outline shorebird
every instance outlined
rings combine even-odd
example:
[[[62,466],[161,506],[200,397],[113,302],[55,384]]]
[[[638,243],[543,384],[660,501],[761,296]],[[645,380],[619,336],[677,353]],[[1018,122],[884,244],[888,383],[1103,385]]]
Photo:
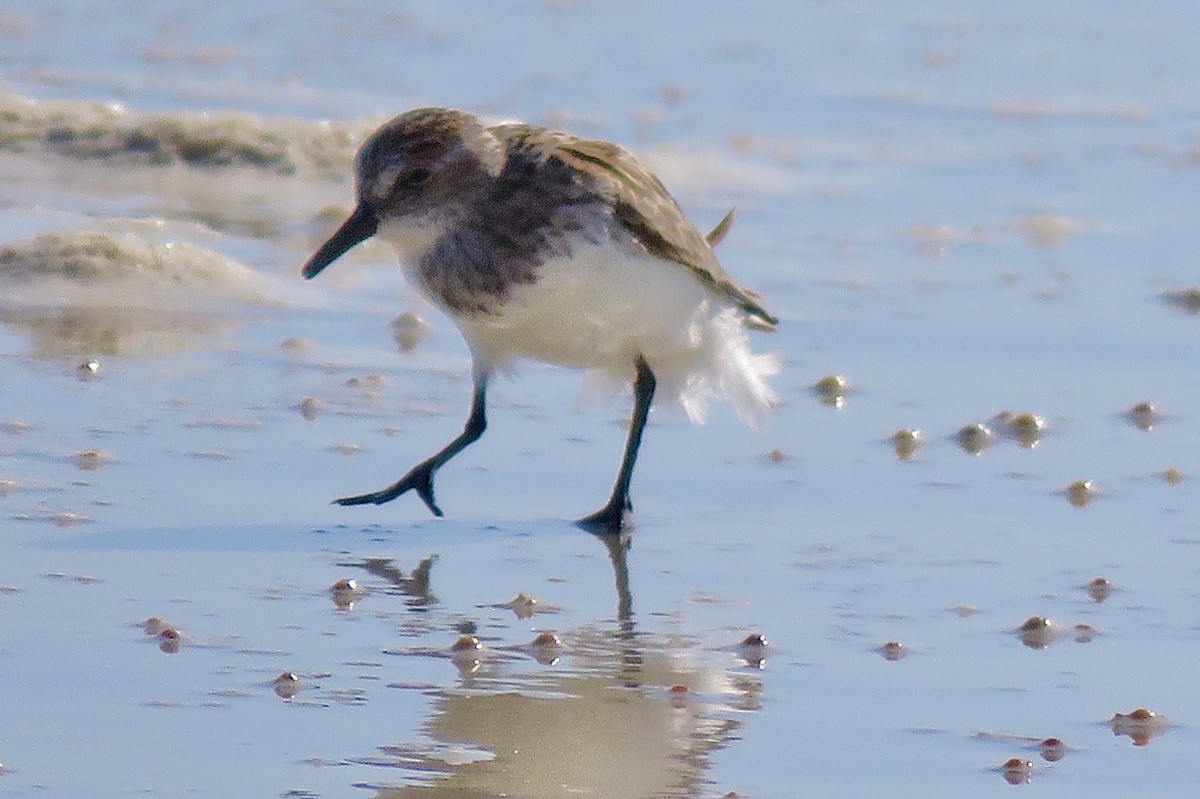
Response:
[[[311,279],[350,248],[376,234],[396,247],[407,281],[457,324],[472,355],[473,394],[469,416],[460,435],[391,485],[379,491],[333,500],[339,505],[384,504],[413,489],[435,516],[444,515],[434,499],[433,477],[442,466],[485,433],[488,379],[520,358],[592,371],[633,385],[634,405],[622,461],[608,503],[578,523],[593,531],[620,531],[630,509],[630,481],[653,399],[681,406],[695,423],[703,421],[706,400],[724,395],[743,419],[754,426],[778,400],[765,379],[779,370],[776,357],[751,353],[746,327],[774,328],[778,320],[762,306],[759,295],[736,284],[712,252],[729,228],[732,212],[706,237],[698,231],[658,178],[623,147],[542,127],[512,123],[489,125],[467,111],[426,107],[403,113],[382,126],[363,144],[356,157],[357,204],[350,216],[303,266],[303,276]]]

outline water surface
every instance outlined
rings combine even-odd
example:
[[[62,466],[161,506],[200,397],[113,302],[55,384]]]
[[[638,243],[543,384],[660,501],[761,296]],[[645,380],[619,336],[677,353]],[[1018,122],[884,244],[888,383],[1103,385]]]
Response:
[[[1164,295],[1195,289],[1199,19],[1186,2],[1146,10],[1082,4],[797,4],[653,6],[631,3],[339,4],[13,3],[0,16],[0,247],[40,269],[0,279],[0,790],[11,796],[563,796],[1009,795],[1014,789],[1107,797],[1187,797],[1195,792],[1197,519],[1196,315]],[[765,431],[748,432],[724,409],[701,429],[666,414],[652,418],[635,481],[636,527],[626,549],[570,525],[605,496],[620,453],[627,397],[598,407],[577,400],[578,376],[537,365],[493,386],[489,433],[439,475],[440,521],[409,496],[382,508],[331,508],[330,498],[381,487],[455,434],[467,412],[469,358],[452,325],[419,302],[383,245],[367,245],[309,284],[298,267],[351,203],[350,160],[361,137],[388,115],[425,102],[556,125],[628,143],[655,167],[703,229],[739,207],[720,256],[740,281],[763,291],[782,326],[755,346],[783,355],[782,406]],[[1036,413],[1046,428],[1033,447],[1006,435],[997,413]],[[1110,719],[1143,707],[1166,718],[1143,737],[1115,733]],[[390,326],[405,311],[432,327],[413,349],[402,352]],[[976,422],[997,433],[979,454],[964,452],[955,435]],[[924,446],[902,461],[888,440],[898,429],[920,429]],[[551,611],[524,618],[502,606],[523,591]],[[829,403],[813,386],[831,374],[847,378],[845,397]],[[527,646],[548,630],[562,641],[556,660]],[[1033,765],[1015,789],[1000,766],[1013,757]],[[1052,622],[1029,646],[1017,629],[1034,615]],[[1036,744],[1052,736],[1068,745],[1062,760],[1044,760]],[[348,578],[361,589],[347,608],[328,587]],[[1090,480],[1094,500],[1074,507],[1067,487]],[[141,622],[159,616],[180,636],[146,635]],[[474,634],[485,649],[454,658],[452,644]],[[1146,401],[1158,411],[1148,430],[1129,411]],[[1086,588],[1098,576],[1114,589],[1100,602]]]

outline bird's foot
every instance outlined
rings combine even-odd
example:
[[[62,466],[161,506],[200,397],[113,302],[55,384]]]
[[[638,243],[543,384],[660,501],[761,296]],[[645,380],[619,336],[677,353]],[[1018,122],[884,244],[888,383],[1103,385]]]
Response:
[[[591,533],[599,535],[620,533],[627,528],[627,514],[632,511],[632,506],[628,498],[623,499],[614,497],[604,508],[577,521],[577,525]]]
[[[444,514],[435,501],[433,491],[433,476],[437,466],[430,461],[425,461],[415,467],[400,480],[388,487],[379,491],[354,496],[335,499],[332,504],[344,506],[367,504],[380,505],[395,499],[410,490],[414,489],[433,515],[441,518]]]

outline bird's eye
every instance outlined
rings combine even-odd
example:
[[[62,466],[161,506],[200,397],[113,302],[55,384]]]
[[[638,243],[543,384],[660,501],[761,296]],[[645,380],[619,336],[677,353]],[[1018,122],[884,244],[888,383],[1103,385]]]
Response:
[[[416,168],[403,174],[397,182],[398,186],[402,188],[409,189],[417,188],[425,183],[429,178],[431,174],[429,170],[421,168]]]

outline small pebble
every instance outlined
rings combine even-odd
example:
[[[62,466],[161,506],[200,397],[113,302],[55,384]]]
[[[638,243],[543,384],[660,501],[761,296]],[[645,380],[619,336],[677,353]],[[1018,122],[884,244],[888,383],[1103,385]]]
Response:
[[[1067,497],[1071,505],[1080,508],[1086,507],[1095,499],[1097,492],[1093,482],[1089,480],[1078,480],[1069,485],[1066,490]]]
[[[303,419],[307,421],[312,421],[316,419],[323,409],[322,403],[315,398],[309,397],[299,403],[298,408]]]
[[[530,648],[535,659],[542,665],[549,666],[556,665],[560,659],[563,644],[556,634],[550,631],[544,631],[536,636],[530,644]]]
[[[767,651],[770,645],[765,636],[760,633],[753,633],[746,636],[735,648],[746,664],[754,668],[761,669],[765,667]]]
[[[907,656],[908,650],[903,644],[897,641],[890,641],[883,644],[879,649],[884,658],[889,661],[898,661]]]
[[[963,427],[957,432],[955,437],[960,447],[969,454],[976,455],[983,451],[993,440],[994,435],[988,427],[981,423],[972,423]]]
[[[1132,407],[1126,414],[1132,424],[1143,431],[1149,431],[1162,420],[1162,415],[1154,405],[1148,402],[1140,402]]]
[[[167,627],[158,633],[159,645],[159,649],[163,652],[169,654],[174,654],[179,652],[182,641],[182,636],[180,632],[173,627]]]
[[[1022,413],[1007,418],[1006,426],[1009,433],[1023,448],[1032,448],[1036,446],[1049,428],[1043,417],[1033,413]]]
[[[1099,602],[1103,602],[1111,595],[1113,588],[1111,583],[1105,577],[1097,577],[1088,583],[1087,587],[1089,594],[1094,601]]]
[[[364,593],[355,580],[343,578],[338,580],[331,585],[329,590],[331,598],[338,610],[344,611],[353,609],[355,603],[361,598]]]
[[[1179,469],[1175,467],[1169,467],[1158,475],[1169,485],[1176,486],[1181,485],[1188,476]]]
[[[87,379],[97,376],[101,369],[101,365],[99,361],[95,359],[90,359],[78,365],[77,372],[81,378]]]
[[[71,528],[76,527],[86,522],[90,521],[88,517],[69,511],[66,511],[55,514],[53,518],[54,525],[60,528]]]
[[[478,638],[472,635],[462,635],[450,646],[451,659],[460,675],[465,677],[479,670],[482,665],[482,655],[486,649]]]
[[[508,602],[487,606],[511,610],[518,619],[527,619],[536,614],[559,612],[561,608],[543,603],[534,597],[520,591],[513,599]]]
[[[1017,630],[1023,644],[1029,648],[1038,649],[1045,649],[1055,641],[1058,626],[1050,619],[1038,616],[1033,616],[1026,620]]]
[[[397,317],[390,325],[392,334],[397,346],[401,351],[408,352],[413,350],[428,336],[432,329],[431,325],[414,313],[406,312]]]
[[[780,465],[787,463],[790,458],[782,449],[773,449],[762,456],[764,461],[771,464]]]
[[[1078,623],[1071,629],[1076,643],[1089,643],[1093,640],[1097,633],[1096,629],[1091,625],[1084,623]]]
[[[1056,762],[1063,759],[1067,751],[1067,747],[1063,741],[1054,737],[1050,737],[1041,741],[1039,745],[1040,754],[1043,759],[1048,762]]]
[[[481,641],[476,636],[470,635],[462,635],[450,646],[450,651],[455,654],[480,652],[485,648]]]
[[[1195,314],[1200,313],[1200,288],[1190,288],[1186,289],[1164,292],[1160,296],[1169,303],[1190,314]]]
[[[752,633],[742,640],[739,646],[746,647],[755,647],[764,648],[769,646],[769,642],[764,635],[757,633]]]
[[[906,428],[897,431],[890,439],[898,459],[905,461],[911,460],[924,441],[920,430]]]
[[[77,452],[73,457],[73,462],[78,470],[90,472],[97,471],[112,461],[111,457],[104,451],[97,449],[88,449]]]
[[[1135,746],[1146,746],[1153,738],[1165,733],[1169,725],[1168,720],[1163,716],[1145,708],[1139,708],[1127,714],[1117,712],[1110,721],[1111,728],[1115,736],[1125,735],[1131,738]]]
[[[288,701],[294,697],[299,693],[301,679],[294,672],[286,671],[277,676],[273,682],[273,689],[277,696]]]
[[[526,619],[532,617],[536,611],[538,603],[537,599],[520,591],[517,596],[507,604],[507,605],[518,619]]]
[[[1019,232],[1024,235],[1028,243],[1032,246],[1051,248],[1061,247],[1069,237],[1082,231],[1084,227],[1080,223],[1066,217],[1048,214],[1034,214],[1022,218],[1016,221],[1013,226]]]
[[[157,636],[165,630],[171,628],[171,625],[161,618],[156,616],[152,616],[144,620],[141,624],[146,635]]]
[[[1030,782],[1033,774],[1033,765],[1032,761],[1016,758],[1012,758],[1004,763],[1001,768],[1005,780],[1012,785],[1017,785]]]
[[[546,631],[537,635],[531,643],[533,647],[561,647],[561,641],[556,634],[550,631]]]
[[[831,407],[840,408],[844,406],[846,395],[850,389],[849,381],[842,375],[831,374],[824,377],[815,383],[812,388],[822,403]]]
[[[1154,712],[1144,708],[1139,708],[1127,714],[1116,713],[1114,716],[1114,721],[1119,720],[1127,720],[1139,722],[1149,722],[1158,717]]]

